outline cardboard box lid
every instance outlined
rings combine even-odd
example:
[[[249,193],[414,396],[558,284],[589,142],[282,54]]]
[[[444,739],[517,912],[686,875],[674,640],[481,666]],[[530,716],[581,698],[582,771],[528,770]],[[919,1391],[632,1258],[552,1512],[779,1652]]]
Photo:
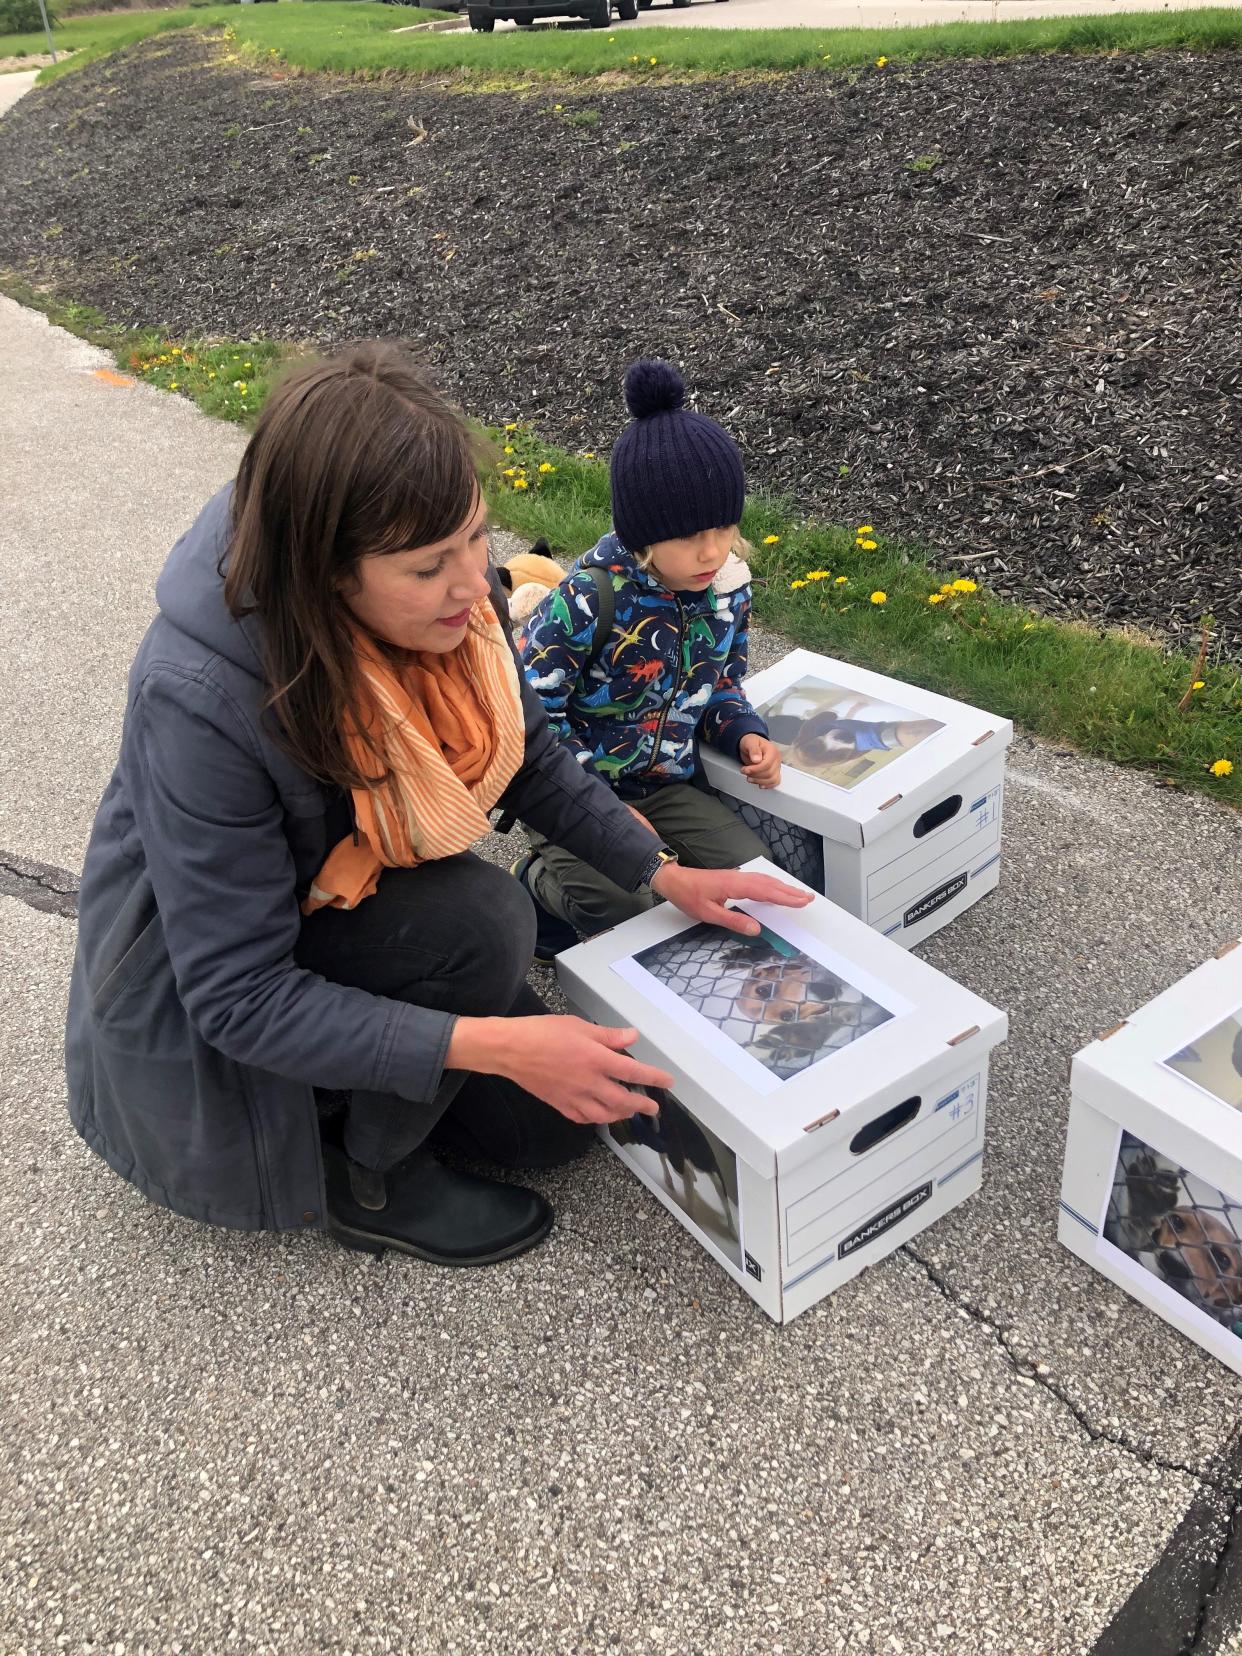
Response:
[[[939,721],[944,727],[848,790],[785,765],[778,790],[761,792],[742,781],[738,765],[704,745],[700,752],[708,780],[716,787],[842,843],[859,847],[870,843],[946,795],[953,783],[1012,741],[1012,723],[966,704],[801,648],[791,652],[775,665],[747,678],[745,687],[748,698],[759,710],[803,679],[818,679],[839,685],[865,702],[881,703]]]
[[[797,998],[782,1003],[778,992],[787,988],[822,1009],[833,978],[851,986],[841,1010],[846,1024],[885,1012],[875,1026],[784,1080],[690,1007],[665,984],[644,976],[633,956],[673,939],[687,937],[684,953],[691,954],[696,923],[667,903],[558,956],[557,971],[572,1001],[581,987],[612,1009],[616,1026],[634,1025],[644,1038],[644,1060],[658,1050],[662,1066],[674,1074],[673,1092],[763,1175],[770,1177],[778,1160],[814,1153],[815,1126],[827,1117],[846,1116],[901,1086],[918,1071],[975,1050],[980,1057],[1006,1036],[1006,1015],[817,893],[806,909],[789,910],[748,902],[739,904],[792,945],[804,940],[821,973],[796,961],[764,966],[772,951],[764,951],[753,971],[740,959],[726,975],[746,985],[729,1003],[747,1009],[744,1021],[759,1033],[798,1029],[801,1020],[782,1025],[753,1015],[765,1004],[801,1005]],[[760,858],[744,867],[797,885]],[[656,963],[660,971],[677,971],[675,947],[672,962]],[[828,1026],[842,1034],[841,1023],[830,1018]],[[770,1000],[760,997],[772,985]]]
[[[1072,1087],[1083,1101],[1118,1121],[1126,1110],[1125,1126],[1141,1137],[1149,1130],[1158,1147],[1165,1148],[1158,1136],[1167,1123],[1242,1168],[1242,1111],[1211,1091],[1212,1081],[1232,1083],[1235,1031],[1242,1026],[1242,939],[1227,941],[1217,954],[1084,1048],[1072,1061]],[[1192,1169],[1204,1178],[1214,1177],[1213,1157],[1207,1165]],[[1242,1077],[1236,1077],[1242,1097]],[[1230,1193],[1242,1197],[1242,1188]]]

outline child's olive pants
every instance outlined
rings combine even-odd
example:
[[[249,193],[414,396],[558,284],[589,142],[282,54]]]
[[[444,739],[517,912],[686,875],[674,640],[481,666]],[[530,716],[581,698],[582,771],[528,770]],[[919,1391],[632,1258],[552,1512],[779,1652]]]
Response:
[[[711,869],[732,868],[767,853],[763,844],[730,808],[714,796],[691,784],[669,783],[634,804],[685,866]],[[589,937],[652,907],[656,899],[649,890],[631,894],[584,862],[526,828],[535,859],[527,878],[535,897],[547,909]]]

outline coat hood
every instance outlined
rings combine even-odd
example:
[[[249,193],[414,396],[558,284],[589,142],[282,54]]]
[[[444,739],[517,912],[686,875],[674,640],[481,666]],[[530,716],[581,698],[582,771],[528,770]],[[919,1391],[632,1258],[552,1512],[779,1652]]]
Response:
[[[231,534],[231,507],[233,486],[231,482],[210,499],[189,529],[175,544],[156,583],[156,599],[160,613],[179,631],[250,674],[263,677],[262,632],[254,616],[235,620],[225,602],[222,569]]]

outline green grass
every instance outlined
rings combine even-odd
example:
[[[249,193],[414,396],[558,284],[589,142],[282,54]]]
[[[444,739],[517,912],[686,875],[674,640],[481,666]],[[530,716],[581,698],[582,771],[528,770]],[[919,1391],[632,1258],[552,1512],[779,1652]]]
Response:
[[[1242,668],[1210,654],[1201,673],[1192,657],[1137,635],[1056,620],[978,590],[940,592],[955,579],[899,538],[899,527],[874,520],[875,535],[859,535],[859,527],[801,521],[776,501],[752,496],[742,528],[754,547],[754,608],[759,618],[802,645],[982,706],[1038,734],[1119,763],[1149,769],[1155,778],[1242,807]],[[60,301],[1,271],[0,292],[43,311],[57,324],[112,351],[121,369],[167,391],[189,397],[214,416],[252,425],[272,381],[296,349],[270,341],[171,341],[154,333],[119,330],[91,308]],[[492,433],[497,453],[487,490],[494,521],[532,539],[543,535],[561,556],[576,556],[609,528],[608,468],[591,453],[572,454],[544,443],[527,427],[517,426]],[[1224,758],[1235,766],[1230,776],[1213,777],[1209,767]],[[1178,706],[1198,676],[1205,683],[1182,712]]]
[[[617,24],[610,30],[543,30],[495,35],[457,34],[396,35],[401,23],[433,15],[355,0],[316,3],[155,11],[68,19],[56,32],[57,44],[75,52],[74,59],[43,72],[44,80],[155,33],[190,26],[224,27],[245,57],[281,61],[302,69],[376,75],[391,73],[446,77],[485,90],[587,78],[620,84],[670,78],[812,69],[894,75],[920,62],[957,58],[1005,57],[1036,53],[1090,53],[1178,48],[1205,51],[1242,46],[1242,9],[1215,9],[937,25],[916,28],[745,30],[640,28]],[[41,34],[0,37],[0,56],[44,51]],[[875,65],[881,55],[889,60],[881,71]]]

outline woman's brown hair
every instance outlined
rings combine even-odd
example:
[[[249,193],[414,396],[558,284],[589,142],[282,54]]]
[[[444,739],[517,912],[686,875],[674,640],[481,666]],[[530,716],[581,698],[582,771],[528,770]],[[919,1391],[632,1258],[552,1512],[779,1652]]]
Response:
[[[354,692],[354,648],[349,615],[341,596],[362,556],[394,553],[443,540],[461,528],[478,504],[481,446],[400,344],[381,342],[356,345],[331,358],[295,367],[271,393],[240,463],[232,504],[232,535],[225,559],[225,599],[234,618],[255,613],[263,626],[268,697],[287,753],[315,778],[347,789],[372,785],[349,760],[343,736],[348,725],[365,731]]]

